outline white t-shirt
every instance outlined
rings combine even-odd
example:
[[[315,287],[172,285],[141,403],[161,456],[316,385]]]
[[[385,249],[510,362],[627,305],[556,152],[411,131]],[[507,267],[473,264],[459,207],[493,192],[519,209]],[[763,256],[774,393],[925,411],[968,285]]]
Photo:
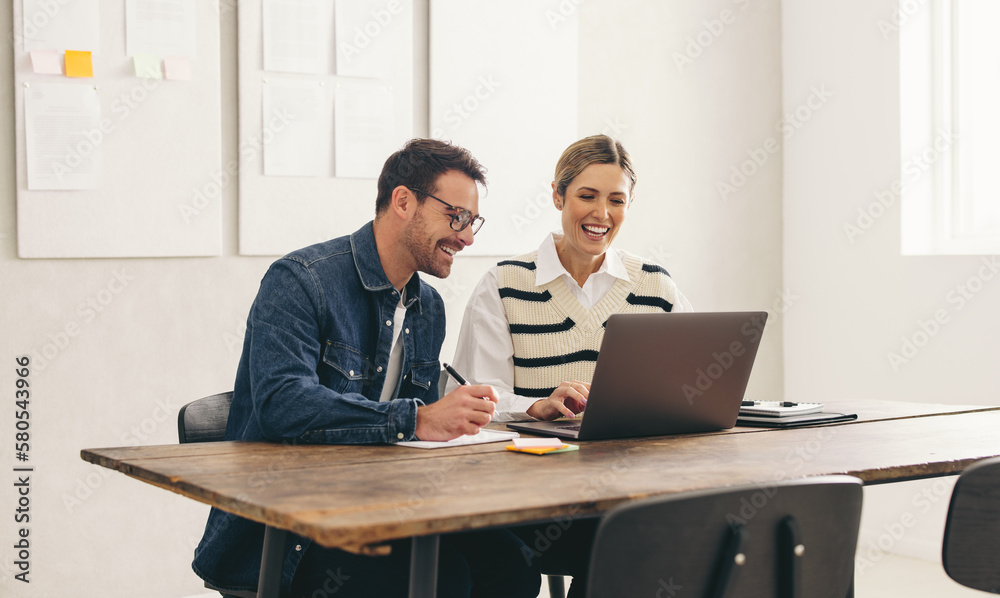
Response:
[[[380,397],[380,402],[389,401],[395,398],[396,389],[399,382],[403,357],[402,343],[399,342],[406,312],[405,301],[405,286],[400,295],[400,301],[395,310],[393,321],[393,336],[386,373],[386,379]]]

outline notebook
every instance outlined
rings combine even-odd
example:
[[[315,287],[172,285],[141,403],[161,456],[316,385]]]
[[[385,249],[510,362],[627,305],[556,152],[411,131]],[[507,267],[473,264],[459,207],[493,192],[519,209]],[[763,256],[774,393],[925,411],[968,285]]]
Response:
[[[771,416],[757,416],[739,415],[736,425],[748,427],[783,428],[793,428],[857,420],[857,414],[851,414],[828,412],[777,417]]]
[[[823,403],[807,402],[779,401],[743,401],[740,411],[740,416],[788,417],[798,415],[802,415],[822,412],[824,407]]]
[[[448,441],[424,441],[420,440],[412,441],[402,441],[393,444],[396,446],[430,449],[435,448],[444,448],[458,446],[496,442],[512,440],[519,437],[519,433],[511,431],[482,428],[476,435],[464,435]]]
[[[609,318],[597,362],[586,409],[582,419],[509,423],[507,427],[524,432],[581,440],[611,439],[700,432],[731,428],[735,424],[767,317],[766,312],[698,312],[694,313],[616,314]]]

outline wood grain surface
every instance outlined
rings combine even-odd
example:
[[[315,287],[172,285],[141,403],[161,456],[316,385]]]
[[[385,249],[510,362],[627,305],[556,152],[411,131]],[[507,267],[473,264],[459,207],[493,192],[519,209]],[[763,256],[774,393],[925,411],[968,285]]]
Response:
[[[827,410],[859,413],[858,422],[787,430],[740,428],[715,433],[579,443],[580,451],[542,457],[505,451],[503,443],[428,450],[388,446],[322,446],[227,442],[82,450],[82,459],[245,517],[310,537],[322,545],[366,552],[373,546],[392,539],[552,519],[597,515],[624,501],[656,495],[750,483],[766,488],[777,480],[832,474],[851,474],[870,484],[955,474],[978,459],[1000,455],[1000,407],[964,407],[886,402],[848,402],[827,405]]]

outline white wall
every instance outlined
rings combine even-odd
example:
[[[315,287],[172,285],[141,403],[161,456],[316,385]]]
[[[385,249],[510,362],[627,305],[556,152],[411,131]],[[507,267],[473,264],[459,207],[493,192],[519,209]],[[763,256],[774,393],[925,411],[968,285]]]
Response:
[[[0,596],[183,596],[205,591],[190,569],[192,550],[199,538],[208,507],[81,461],[79,451],[88,447],[176,443],[176,409],[194,398],[232,388],[246,314],[269,259],[236,257],[236,186],[223,189],[225,257],[181,259],[21,260],[16,257],[12,50],[9,42],[0,46],[0,140],[0,235],[0,305],[4,320],[0,341],[1,379],[7,407],[12,407],[15,355],[44,353],[52,358],[37,360],[31,373],[31,464],[35,466],[31,490],[31,585],[14,581],[13,526],[8,523],[17,497],[11,492],[0,493],[4,550],[0,551]],[[222,34],[223,164],[236,158],[235,10],[223,2]],[[3,409],[0,456],[7,467],[2,486],[11,489],[13,409]],[[12,16],[10,4],[0,11],[0,35],[9,40]]]
[[[900,257],[900,201],[889,190],[900,179],[901,163],[899,136],[899,40],[892,16],[900,3],[889,0],[832,2],[797,0],[783,3],[783,99],[785,112],[797,106],[814,86],[833,95],[809,117],[785,147],[783,211],[784,223],[783,282],[801,298],[787,314],[784,339],[786,398],[831,401],[841,398],[913,401],[956,404],[999,405],[1000,356],[1000,276],[986,281],[983,257]],[[864,556],[874,545],[937,562],[951,480],[867,488],[866,519],[859,555]],[[897,538],[887,530],[911,514],[915,523]],[[927,10],[927,2],[908,2],[907,10]],[[927,324],[937,314],[943,314],[944,325]],[[981,290],[964,298],[961,294],[965,287]],[[889,353],[896,353],[909,362],[890,361]],[[904,353],[904,338],[915,345]],[[880,193],[888,207],[876,200]]]
[[[207,506],[82,462],[80,448],[176,442],[175,411],[188,400],[232,388],[246,314],[269,259],[236,256],[237,190],[232,184],[223,191],[224,255],[215,259],[19,260],[16,256],[12,52],[7,43],[0,48],[0,215],[0,308],[5,317],[0,342],[0,388],[14,389],[14,356],[43,352],[51,356],[32,371],[32,566],[30,587],[15,581],[12,550],[0,550],[0,596],[186,596],[205,592],[188,565],[204,524]],[[554,26],[580,26],[580,136],[603,131],[621,137],[637,163],[640,193],[620,241],[623,247],[663,263],[698,309],[770,309],[774,316],[761,349],[749,392],[762,399],[782,394],[782,249],[780,152],[774,154],[725,202],[716,186],[747,159],[747,153],[777,134],[773,125],[780,117],[780,16],[777,0],[652,2],[596,0],[539,2],[539,20],[564,11],[567,20]],[[236,158],[236,2],[222,2],[223,164]],[[436,282],[447,302],[450,335],[442,355],[450,358],[466,298],[492,258],[460,259],[449,280]],[[13,418],[8,408],[0,418],[4,439],[0,460],[10,465]],[[0,492],[0,512],[7,518],[14,508],[13,492]],[[690,44],[693,59],[680,70],[673,58]],[[0,34],[12,31],[11,10],[0,10]],[[485,201],[524,200],[489,196]]]
[[[772,128],[780,117],[780,14],[778,1],[690,0],[666,3],[637,0],[543,3],[536,18],[548,18],[554,27],[579,26],[579,136],[603,133],[619,138],[634,159],[638,177],[635,199],[617,245],[663,264],[699,311],[753,309],[767,310],[771,314],[747,393],[758,399],[782,398],[782,286],[780,278],[781,240],[781,153],[774,153],[741,188],[723,198],[717,188],[718,181],[728,181],[731,169],[749,159],[746,153],[777,133]],[[497,260],[478,258],[462,260],[439,289],[461,307],[484,270]],[[449,335],[442,354],[451,356],[463,311],[449,308]],[[690,50],[696,57],[678,67],[673,53],[684,55],[700,34],[708,45]],[[732,14],[718,35],[710,35],[708,23],[715,28],[724,9]],[[521,201],[525,198],[488,197],[483,201]]]

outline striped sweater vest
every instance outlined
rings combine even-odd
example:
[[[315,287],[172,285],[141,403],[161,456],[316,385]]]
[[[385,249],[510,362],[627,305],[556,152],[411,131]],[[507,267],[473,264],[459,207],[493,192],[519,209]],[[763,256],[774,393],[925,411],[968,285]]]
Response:
[[[624,254],[624,262],[630,281],[618,279],[604,298],[589,310],[578,302],[561,277],[541,286],[535,285],[536,251],[498,263],[499,294],[505,308],[514,348],[514,392],[520,396],[546,398],[561,382],[575,380],[589,383],[593,377],[598,353],[609,316],[616,313],[636,313],[671,312],[676,297],[676,286],[665,269],[631,254]]]

